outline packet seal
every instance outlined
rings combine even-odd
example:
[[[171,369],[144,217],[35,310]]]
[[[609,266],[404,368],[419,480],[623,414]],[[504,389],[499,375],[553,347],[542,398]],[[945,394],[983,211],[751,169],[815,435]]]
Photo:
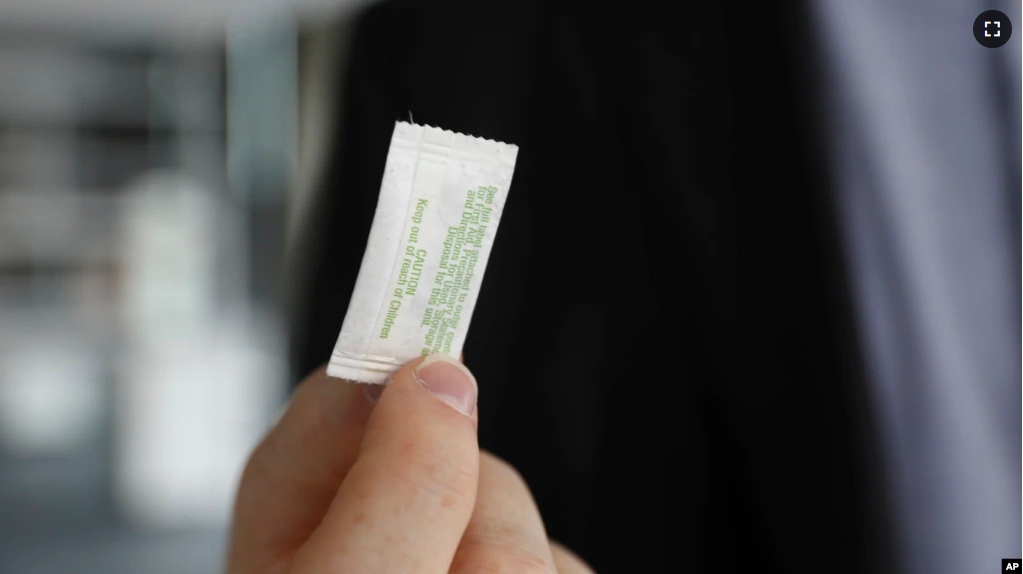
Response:
[[[488,138],[479,137],[451,130],[441,128],[428,124],[414,124],[397,120],[396,125],[402,131],[408,130],[424,134],[429,130],[442,133],[452,137],[461,138],[472,143],[481,149],[465,149],[451,143],[446,145],[451,153],[447,156],[450,162],[456,160],[489,168],[514,169],[519,149],[517,145]],[[419,143],[420,147],[416,157],[423,154],[423,147],[436,145],[420,140],[417,142],[396,131],[401,134],[397,138],[413,143]]]
[[[384,384],[390,375],[402,365],[397,360],[391,357],[377,356],[366,354],[352,354],[334,350],[331,355],[327,368],[326,374],[330,377],[370,384]]]
[[[518,151],[518,146],[497,140],[476,136],[442,128],[429,124],[414,124],[403,121],[397,121],[397,125],[406,126],[410,128],[429,128],[433,130],[456,136],[460,136],[472,140],[479,142],[484,142],[488,144],[496,146],[502,149]]]

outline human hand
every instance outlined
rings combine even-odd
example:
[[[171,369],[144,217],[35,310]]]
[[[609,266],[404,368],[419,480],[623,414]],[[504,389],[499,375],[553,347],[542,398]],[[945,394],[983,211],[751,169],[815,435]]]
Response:
[[[548,539],[532,496],[517,471],[499,459],[478,449],[477,436],[476,382],[465,367],[438,355],[413,361],[395,373],[387,387],[369,387],[327,378],[321,368],[301,384],[280,421],[253,453],[243,475],[236,504],[227,567],[228,574],[477,574],[585,574],[593,572],[578,558]]]

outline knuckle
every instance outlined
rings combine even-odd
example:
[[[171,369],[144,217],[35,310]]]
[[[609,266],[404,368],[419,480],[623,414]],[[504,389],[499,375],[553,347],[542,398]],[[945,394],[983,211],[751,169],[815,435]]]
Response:
[[[526,486],[526,481],[519,471],[509,463],[487,451],[481,451],[480,460],[481,473],[485,473],[499,479],[503,482]]]
[[[242,470],[240,482],[241,488],[253,482],[262,475],[264,470],[267,466],[266,461],[268,457],[267,451],[269,447],[267,445],[267,440],[265,437],[253,450],[250,454]]]
[[[281,450],[277,443],[275,432],[270,432],[253,449],[241,470],[238,486],[240,492],[246,492],[252,488],[260,489],[267,484],[275,484],[288,475],[288,466],[282,463]]]
[[[463,540],[463,545],[450,571],[460,574],[557,574],[554,565],[544,556],[526,547],[507,540],[489,538],[470,541]]]
[[[235,498],[235,511],[243,511],[252,505],[253,500],[259,498],[259,493],[265,490],[265,485],[272,480],[271,473],[272,465],[268,459],[266,441],[264,440],[253,450],[242,469]]]
[[[480,460],[480,482],[481,488],[485,489],[492,494],[501,492],[501,496],[511,497],[520,501],[533,503],[533,496],[528,484],[520,472],[510,464],[488,453],[483,453]]]

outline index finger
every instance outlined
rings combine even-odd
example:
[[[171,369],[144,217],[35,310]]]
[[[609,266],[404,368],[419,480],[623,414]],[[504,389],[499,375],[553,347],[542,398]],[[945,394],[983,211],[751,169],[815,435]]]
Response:
[[[373,406],[362,393],[362,386],[328,378],[321,367],[304,381],[294,395],[282,417],[253,453],[246,466],[237,495],[229,551],[227,572],[234,574],[269,571],[273,564],[289,560],[321,521],[359,451],[364,427]]]

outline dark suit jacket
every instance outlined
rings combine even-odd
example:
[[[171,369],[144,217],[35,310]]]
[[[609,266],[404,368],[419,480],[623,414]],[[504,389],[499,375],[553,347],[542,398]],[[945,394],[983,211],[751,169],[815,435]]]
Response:
[[[526,1],[446,1],[389,1],[362,15],[347,68],[340,130],[318,214],[326,232],[318,240],[293,346],[296,374],[326,361],[341,325],[369,231],[393,123],[412,114],[416,122],[518,144],[521,155],[465,348],[466,361],[480,381],[480,443],[518,467],[533,489],[551,535],[579,552],[601,572],[889,572],[893,561],[884,501],[878,487],[880,460],[866,402],[817,122],[813,54],[799,7],[791,3]]]

